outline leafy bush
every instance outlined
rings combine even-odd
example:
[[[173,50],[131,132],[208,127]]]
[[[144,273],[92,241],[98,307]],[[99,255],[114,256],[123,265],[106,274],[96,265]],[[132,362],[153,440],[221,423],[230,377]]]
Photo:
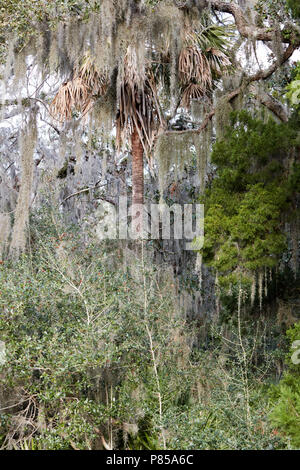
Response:
[[[264,342],[261,347],[256,334],[250,324],[233,321],[228,331],[213,332],[208,339],[209,347],[199,346],[198,330],[183,317],[177,302],[176,284],[170,269],[156,270],[148,259],[151,253],[144,244],[130,248],[110,242],[97,242],[90,233],[66,225],[57,215],[43,211],[32,218],[31,249],[17,262],[4,261],[0,266],[1,289],[0,294],[0,338],[6,344],[5,362],[0,365],[0,436],[2,447],[9,449],[162,449],[222,449],[277,448],[282,444],[279,438],[271,433],[267,422],[268,402],[261,377],[272,375],[275,363],[265,350],[271,349]],[[261,366],[261,361],[266,361],[267,368]]]
[[[300,359],[300,322],[295,324],[292,328],[287,331],[287,336],[291,345],[289,353],[286,357],[288,368],[278,386],[272,388],[271,394],[273,401],[274,407],[270,416],[273,426],[277,428],[279,432],[285,435],[291,446],[298,449],[300,448]]]
[[[81,233],[72,228],[66,228],[61,220],[53,215],[42,214],[35,218],[31,238],[34,242],[30,254],[23,256],[17,263],[5,262],[0,266],[1,285],[0,308],[0,335],[6,346],[6,362],[2,365],[1,384],[5,412],[2,416],[2,444],[9,448],[25,445],[32,441],[46,449],[87,448],[104,445],[126,446],[127,436],[138,431],[138,422],[149,416],[151,423],[151,433],[158,446],[165,446],[162,407],[173,406],[189,387],[189,369],[185,367],[188,347],[187,336],[189,329],[179,315],[172,296],[168,272],[156,273],[145,264],[132,250],[127,251],[130,262],[127,266],[120,249],[91,239],[85,244]]]

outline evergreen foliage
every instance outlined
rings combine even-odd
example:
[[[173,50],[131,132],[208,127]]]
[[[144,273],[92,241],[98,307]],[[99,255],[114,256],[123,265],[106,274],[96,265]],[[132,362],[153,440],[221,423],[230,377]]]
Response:
[[[291,170],[288,165],[288,158],[297,142],[297,133],[287,124],[277,124],[271,119],[265,123],[251,116],[246,112],[232,113],[230,126],[222,138],[213,146],[212,161],[218,168],[218,173],[207,192],[204,200],[206,209],[205,242],[203,250],[204,260],[220,274],[220,281],[227,284],[242,277],[251,278],[251,273],[267,268],[276,268],[287,245],[283,231],[283,214],[289,214],[292,218],[293,208],[293,197],[298,188],[297,183],[298,165]]]
[[[273,401],[274,407],[271,413],[270,418],[273,426],[277,428],[279,432],[283,434],[288,438],[291,447],[298,449],[300,448],[300,357],[299,353],[300,349],[300,324],[298,321],[292,328],[287,331],[287,335],[290,345],[290,349],[287,355],[286,360],[288,368],[279,384],[272,388],[271,396]]]

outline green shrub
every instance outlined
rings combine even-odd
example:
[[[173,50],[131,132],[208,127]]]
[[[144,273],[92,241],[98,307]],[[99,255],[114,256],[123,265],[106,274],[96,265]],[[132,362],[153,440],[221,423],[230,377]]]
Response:
[[[277,428],[279,432],[285,436],[293,448],[300,449],[300,351],[300,321],[286,333],[291,345],[289,354],[287,356],[287,362],[288,368],[278,386],[272,388],[271,394],[274,407],[270,416],[271,421],[273,426]]]
[[[277,448],[282,445],[280,439],[272,434],[267,422],[268,405],[261,377],[272,375],[275,364],[268,351],[268,345],[259,341],[251,323],[238,324],[233,318],[228,331],[214,332],[199,343],[199,329],[185,319],[179,307],[173,274],[170,269],[156,269],[148,257],[151,253],[145,244],[130,249],[112,242],[98,242],[86,231],[66,226],[57,215],[43,211],[32,218],[31,249],[17,262],[4,261],[0,266],[0,339],[5,342],[5,362],[0,365],[0,445],[6,449],[129,449],[258,449]]]

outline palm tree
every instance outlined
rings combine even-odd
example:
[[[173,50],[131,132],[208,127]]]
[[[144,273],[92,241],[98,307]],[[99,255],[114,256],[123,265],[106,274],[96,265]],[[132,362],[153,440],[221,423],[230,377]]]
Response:
[[[158,107],[155,97],[155,84],[149,70],[139,70],[136,54],[136,49],[129,45],[124,60],[123,78],[120,88],[120,98],[117,119],[117,145],[120,149],[122,141],[122,134],[125,130],[129,131],[131,137],[132,159],[132,186],[133,190],[132,199],[133,204],[143,204],[144,200],[144,168],[143,155],[148,156],[151,151],[156,130],[158,125],[162,124]]]
[[[120,96],[116,120],[117,138],[117,146],[119,150],[126,135],[130,136],[132,152],[132,181],[133,191],[132,200],[133,204],[143,204],[144,198],[144,172],[143,157],[144,153],[148,156],[152,146],[160,114],[154,96],[155,84],[148,71],[139,71],[137,66],[136,51],[130,44],[124,58],[121,86],[118,92]],[[61,86],[51,105],[51,114],[61,121],[70,120],[75,110],[85,114],[90,110],[96,98],[104,96],[109,85],[107,76],[101,74],[97,71],[94,62],[88,53],[84,58],[80,67],[76,69],[73,78]]]
[[[148,60],[144,67],[140,67],[137,57],[138,44],[129,44],[123,59],[122,67],[118,71],[121,79],[117,80],[118,110],[116,118],[117,140],[117,146],[120,150],[123,141],[129,138],[131,142],[132,158],[132,185],[133,189],[132,200],[133,204],[144,204],[144,154],[150,162],[151,158],[151,152],[158,130],[166,128],[166,120],[163,115],[158,95],[158,89],[163,87],[166,78],[161,75],[170,73],[170,54],[151,49],[152,59]],[[178,75],[182,91],[181,102],[182,107],[189,108],[191,100],[200,100],[212,90],[213,80],[229,67],[230,63],[226,50],[226,40],[228,33],[221,27],[212,25],[196,29],[185,24],[182,29],[183,41],[183,46],[177,59],[178,67]],[[71,119],[74,110],[79,111],[84,114],[88,112],[97,98],[105,95],[110,85],[109,76],[98,71],[94,61],[90,54],[86,54],[80,66],[75,69],[72,79],[62,85],[51,105],[51,113],[58,119],[62,121]],[[163,68],[152,66],[163,62],[167,65]]]

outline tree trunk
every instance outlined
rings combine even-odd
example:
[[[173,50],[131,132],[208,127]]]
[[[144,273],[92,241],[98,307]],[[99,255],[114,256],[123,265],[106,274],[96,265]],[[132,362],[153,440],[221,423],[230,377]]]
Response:
[[[132,147],[132,186],[133,190],[132,201],[133,204],[143,204],[144,200],[144,176],[143,153],[143,146],[141,141],[136,127],[135,126],[131,137]]]

